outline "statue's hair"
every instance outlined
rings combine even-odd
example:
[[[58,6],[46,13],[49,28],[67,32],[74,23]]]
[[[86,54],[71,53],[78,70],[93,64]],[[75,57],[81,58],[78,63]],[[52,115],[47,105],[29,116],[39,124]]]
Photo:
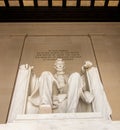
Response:
[[[56,66],[58,63],[58,62],[62,62],[65,66],[65,62],[61,59],[63,58],[57,58],[57,60],[56,60],[54,65]]]

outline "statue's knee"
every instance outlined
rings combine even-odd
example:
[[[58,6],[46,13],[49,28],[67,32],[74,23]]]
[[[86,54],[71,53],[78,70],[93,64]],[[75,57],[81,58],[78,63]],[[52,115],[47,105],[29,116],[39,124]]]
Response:
[[[75,73],[72,73],[70,77],[75,78],[73,79],[80,78],[80,74],[77,72],[73,72]]]
[[[41,76],[47,76],[51,73],[49,71],[46,71],[42,72]]]

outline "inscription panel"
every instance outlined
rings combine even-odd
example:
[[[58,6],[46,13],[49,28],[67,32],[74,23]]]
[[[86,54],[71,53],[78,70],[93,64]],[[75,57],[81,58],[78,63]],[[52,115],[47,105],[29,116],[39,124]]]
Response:
[[[22,57],[21,62],[21,64],[23,64],[27,63],[34,66],[34,72],[38,75],[39,75],[44,71],[49,71],[53,73],[54,73],[54,63],[57,58],[62,58],[65,60],[66,66],[66,73],[79,72],[80,72],[81,68],[82,64],[83,66],[84,61],[89,60],[93,62],[95,66],[95,60],[94,56],[93,51],[90,40],[88,36],[46,36],[48,37],[42,36],[38,37],[28,36],[26,40]]]
[[[76,58],[80,58],[81,56],[80,57],[80,52],[79,51],[75,51],[63,50],[49,50],[45,52],[39,51],[38,53],[37,51],[35,58],[40,58],[44,60],[56,60],[57,58],[61,58],[65,60],[72,60]]]

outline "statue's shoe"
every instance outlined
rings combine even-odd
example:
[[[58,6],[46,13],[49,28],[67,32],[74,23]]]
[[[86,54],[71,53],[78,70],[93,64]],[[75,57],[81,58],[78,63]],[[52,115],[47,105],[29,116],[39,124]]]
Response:
[[[52,113],[52,109],[50,105],[40,105],[39,108],[39,114]]]

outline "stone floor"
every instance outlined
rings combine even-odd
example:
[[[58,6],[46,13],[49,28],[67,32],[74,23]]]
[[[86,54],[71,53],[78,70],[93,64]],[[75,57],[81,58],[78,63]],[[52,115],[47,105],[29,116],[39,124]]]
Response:
[[[14,89],[15,80],[17,75],[18,68],[19,64],[28,63],[32,65],[37,66],[41,63],[39,60],[34,59],[36,52],[40,50],[42,45],[45,47],[43,44],[44,42],[49,48],[49,43],[52,44],[52,48],[56,46],[60,46],[60,44],[63,48],[65,44],[72,47],[75,43],[80,45],[80,52],[81,58],[80,67],[84,60],[91,60],[94,64],[94,65],[98,67],[103,84],[110,104],[113,111],[112,116],[113,120],[120,120],[120,93],[119,95],[120,89],[120,68],[119,70],[120,64],[120,23],[0,23],[0,123],[5,123],[7,120],[7,114],[9,111],[10,103]],[[39,73],[39,68],[36,67],[35,71],[39,74],[42,70],[41,69]],[[74,71],[74,66],[73,69]]]

